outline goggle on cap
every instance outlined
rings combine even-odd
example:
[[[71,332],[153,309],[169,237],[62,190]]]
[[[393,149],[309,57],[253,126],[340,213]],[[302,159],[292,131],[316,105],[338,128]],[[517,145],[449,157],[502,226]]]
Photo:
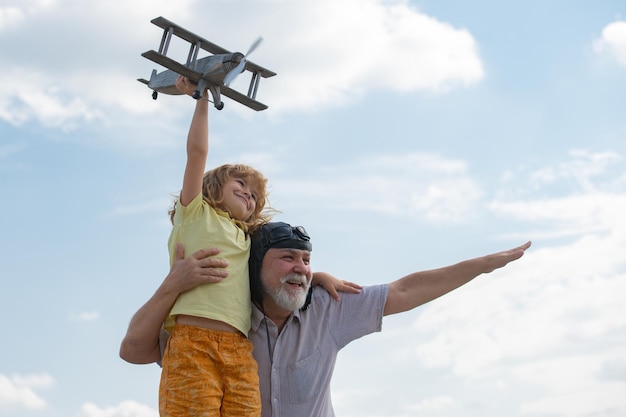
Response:
[[[267,251],[272,248],[288,248],[312,251],[312,245],[310,241],[310,237],[303,226],[292,226],[287,223],[281,222],[269,222],[258,228],[251,236],[251,242],[249,262],[249,275],[252,300],[262,306],[262,293],[260,277],[260,272],[263,259]]]

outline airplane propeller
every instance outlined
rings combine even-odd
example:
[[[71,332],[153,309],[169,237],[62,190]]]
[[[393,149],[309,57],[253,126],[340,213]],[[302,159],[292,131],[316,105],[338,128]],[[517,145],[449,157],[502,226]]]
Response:
[[[246,58],[250,54],[256,49],[263,39],[262,37],[259,37],[250,47],[246,54],[244,56],[236,67],[231,70],[224,78],[223,83],[227,88],[231,82],[242,72],[244,71],[247,60]]]

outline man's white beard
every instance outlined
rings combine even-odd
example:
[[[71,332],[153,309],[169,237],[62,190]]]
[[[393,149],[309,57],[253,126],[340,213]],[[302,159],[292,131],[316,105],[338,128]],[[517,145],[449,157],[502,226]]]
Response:
[[[309,284],[305,275],[289,274],[281,279],[281,285],[277,288],[273,290],[266,289],[267,293],[278,306],[289,311],[295,311],[303,307],[305,303],[309,288]],[[302,284],[302,286],[298,291],[294,288],[290,292],[286,286],[288,282],[294,282]]]

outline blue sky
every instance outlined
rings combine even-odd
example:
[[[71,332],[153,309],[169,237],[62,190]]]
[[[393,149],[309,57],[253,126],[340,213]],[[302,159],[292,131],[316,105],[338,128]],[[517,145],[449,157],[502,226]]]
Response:
[[[626,317],[623,296],[626,286],[626,5],[621,1],[477,2],[369,0],[151,1],[4,0],[0,5],[0,190],[4,200],[0,208],[0,308],[5,334],[0,350],[0,415],[15,417],[156,417],[159,367],[130,365],[118,358],[118,348],[132,314],[151,295],[167,272],[168,209],[181,184],[186,133],[194,104],[188,97],[161,96],[153,102],[149,89],[135,80],[159,67],[139,55],[157,47],[162,32],[149,21],[161,15],[226,48],[243,51],[261,34],[265,40],[249,59],[279,74],[261,82],[258,98],[270,108],[257,113],[226,99],[224,111],[210,110],[211,146],[208,167],[232,161],[252,164],[270,177],[272,205],[282,212],[276,219],[306,226],[313,238],[313,267],[365,285],[391,281],[414,271],[438,267],[533,240],[533,246],[523,259],[409,313],[385,318],[382,332],[356,341],[340,354],[332,387],[336,413],[344,417],[530,416],[555,417],[623,416],[626,412]],[[245,89],[243,76],[231,86]]]

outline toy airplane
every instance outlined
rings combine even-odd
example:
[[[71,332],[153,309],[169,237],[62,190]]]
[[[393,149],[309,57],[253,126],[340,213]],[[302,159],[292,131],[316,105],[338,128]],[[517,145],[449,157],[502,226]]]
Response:
[[[270,77],[277,74],[247,60],[247,56],[258,46],[262,38],[256,40],[245,55],[239,52],[231,52],[185,29],[162,17],[158,17],[150,21],[164,30],[158,52],[153,50],[145,52],[142,56],[169,69],[158,73],[156,69],[151,72],[150,80],[137,79],[153,90],[152,97],[156,100],[159,93],[177,95],[182,94],[175,86],[175,82],[179,74],[187,77],[198,86],[193,95],[194,99],[199,99],[204,89],[208,89],[211,94],[215,108],[221,110],[224,105],[221,99],[222,94],[257,111],[265,110],[268,106],[256,100],[256,96],[260,79]],[[189,55],[184,65],[167,56],[167,52],[172,34],[190,43]],[[247,96],[229,87],[234,78],[246,70],[252,73]],[[198,53],[200,49],[208,51],[211,55],[198,59]]]

